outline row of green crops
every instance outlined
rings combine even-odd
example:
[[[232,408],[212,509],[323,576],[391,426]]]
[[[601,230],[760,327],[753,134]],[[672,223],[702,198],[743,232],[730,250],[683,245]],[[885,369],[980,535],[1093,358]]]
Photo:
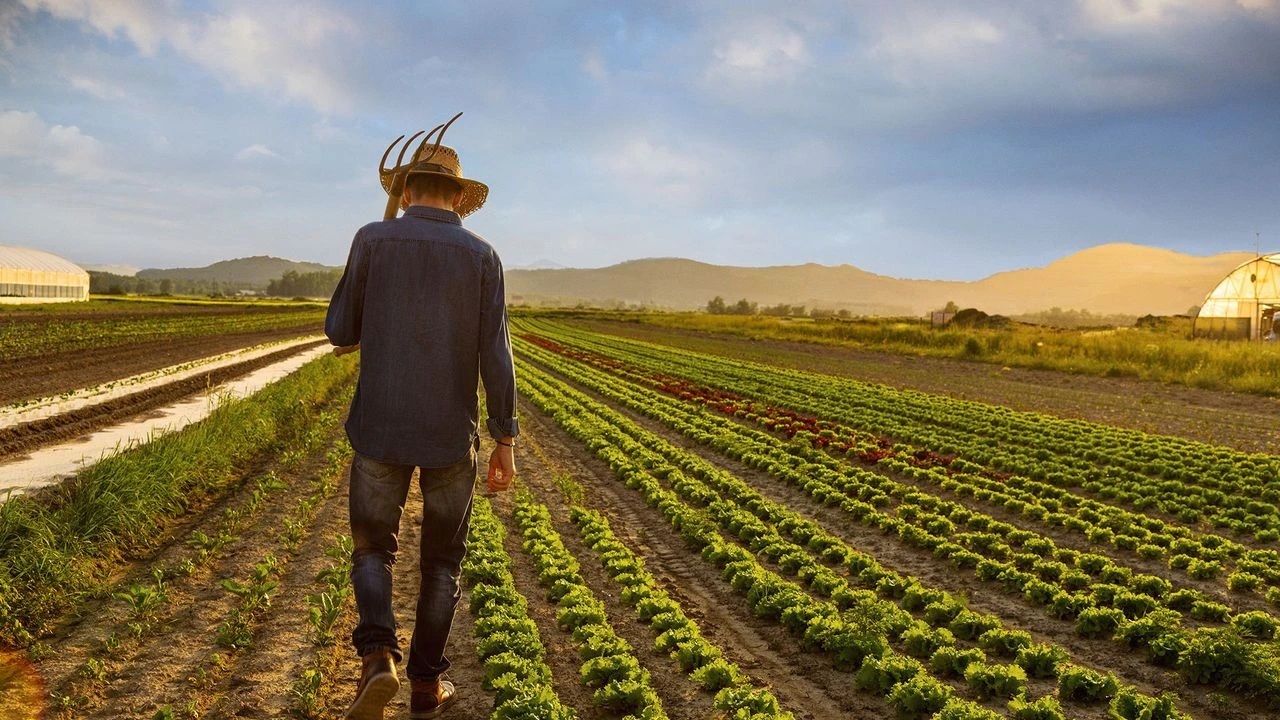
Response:
[[[1056,328],[1019,325],[1007,329],[933,328],[929,321],[910,318],[860,318],[852,320],[809,320],[779,317],[716,315],[701,313],[610,313],[562,311],[558,315],[613,320],[655,326],[654,334],[674,329],[754,340],[778,340],[828,346],[865,348],[877,352],[983,361],[998,366],[1034,368],[1100,376],[1125,377],[1276,396],[1275,378],[1280,370],[1280,349],[1275,344],[1191,339],[1190,320],[1174,318],[1174,324],[1166,329],[1061,330]],[[546,309],[529,314],[548,315]]]
[[[702,406],[796,440],[897,474],[919,484],[927,483],[1011,513],[1049,529],[1062,528],[1096,544],[1108,544],[1123,553],[1131,553],[1149,560],[1164,559],[1170,569],[1197,581],[1219,578],[1230,591],[1262,593],[1273,604],[1280,604],[1280,555],[1273,550],[1251,550],[1213,534],[1197,532],[1024,477],[995,472],[959,457],[944,456],[930,450],[891,441],[842,425],[664,374],[646,372],[597,353],[578,350],[542,336],[527,334],[522,338],[540,348],[604,370],[626,380]],[[1089,580],[1063,567],[1067,582],[1083,587]]]
[[[471,587],[470,610],[476,617],[474,628],[477,653],[484,667],[483,687],[495,694],[492,717],[496,720],[573,720],[578,716],[572,709],[562,704],[553,689],[551,671],[546,661],[546,650],[535,623],[528,615],[528,600],[516,589],[511,570],[511,561],[504,548],[505,529],[486,498],[478,497],[474,500],[468,539],[469,546],[463,565],[463,578]]]
[[[232,334],[297,329],[300,334],[321,331],[326,309],[313,305],[290,306],[253,306],[207,312],[197,308],[180,314],[158,313],[110,314],[99,317],[32,317],[14,316],[0,320],[0,362],[51,354],[129,345],[150,342]]]
[[[1268,543],[1280,539],[1280,487],[1273,481],[1280,473],[1280,459],[1272,455],[1248,454],[1197,442],[876,385],[844,378],[801,372],[578,331],[545,323],[529,323],[527,327],[654,372],[674,375],[818,417],[835,420],[859,430],[942,453],[959,455],[970,461],[1066,488],[1081,488],[1140,510],[1157,509],[1188,523],[1207,522]],[[1246,549],[1231,542],[1226,551],[1241,554]]]
[[[604,605],[580,575],[577,560],[568,552],[553,525],[547,508],[536,501],[527,490],[516,490],[514,515],[524,539],[523,548],[530,557],[549,599],[557,605],[556,621],[561,628],[570,631],[581,660],[580,681],[594,691],[592,703],[608,712],[633,720],[665,720],[667,716],[651,683],[649,671],[642,666],[628,642],[616,633],[607,617]]]
[[[48,622],[99,592],[118,558],[147,551],[162,540],[166,522],[215,496],[222,495],[244,480],[244,471],[260,460],[287,452],[313,431],[316,419],[347,401],[357,365],[352,360],[326,356],[306,364],[295,373],[249,397],[225,402],[203,421],[98,462],[67,482],[51,499],[37,501],[24,496],[8,499],[0,508],[0,620],[0,641],[23,646],[46,631]],[[338,415],[329,413],[331,425]]]
[[[697,623],[688,617],[678,602],[658,586],[654,577],[643,567],[643,563],[627,546],[617,539],[606,519],[597,512],[575,505],[571,510],[571,518],[578,526],[583,540],[595,553],[609,576],[622,587],[620,597],[622,602],[632,606],[657,635],[654,645],[656,650],[668,653],[692,679],[705,689],[717,693],[713,706],[730,713],[731,717],[749,717],[755,720],[788,720],[793,715],[781,709],[777,700],[767,688],[756,688],[738,666],[725,658],[721,649],[705,639]]]
[[[996,583],[1055,617],[1075,620],[1078,635],[1113,639],[1131,648],[1145,650],[1151,662],[1177,666],[1190,681],[1214,683],[1255,695],[1280,698],[1280,654],[1273,639],[1279,622],[1266,612],[1233,613],[1229,606],[1204,599],[1197,590],[1175,589],[1162,577],[1135,573],[1105,557],[1058,547],[1050,540],[838,460],[805,443],[786,443],[766,433],[749,430],[734,422],[683,408],[680,401],[634,386],[517,340],[517,350],[610,399],[645,413],[698,442],[803,489],[818,501],[837,507],[857,522],[897,535],[904,544],[925,549],[959,570],[971,572],[981,581]],[[787,508],[764,502],[746,483],[694,461],[680,463],[683,470],[698,472],[698,479],[711,481],[762,519],[790,533],[797,523]],[[1069,589],[1053,569],[1068,560],[1092,575],[1086,588]],[[1181,610],[1189,610],[1193,619],[1209,623],[1232,622],[1230,627],[1183,628]],[[801,525],[797,542],[808,543],[813,531]],[[877,507],[898,501],[897,514],[883,513]],[[976,526],[981,532],[955,532],[957,525]],[[867,560],[860,560],[848,570],[860,575]],[[662,442],[649,440],[648,447],[662,447]],[[893,592],[894,584],[876,589]],[[874,570],[869,583],[879,580]]]
[[[745,596],[756,614],[776,620],[799,637],[802,644],[829,652],[838,668],[857,672],[860,687],[885,693],[897,710],[912,716],[981,717],[993,714],[963,695],[982,700],[1000,697],[1022,704],[1045,708],[1053,701],[1030,697],[1027,670],[1017,663],[987,664],[983,655],[966,654],[970,660],[982,658],[971,674],[966,662],[963,683],[949,675],[947,658],[960,648],[982,654],[974,644],[985,635],[988,649],[1016,658],[1023,650],[1023,661],[1036,668],[1047,664],[1061,698],[1103,701],[1110,698],[1114,708],[1129,707],[1120,717],[1138,717],[1136,708],[1160,708],[1165,718],[1173,711],[1170,699],[1147,698],[1095,671],[1054,660],[1056,653],[1029,642],[1030,636],[1000,629],[998,619],[974,613],[962,640],[948,627],[955,618],[937,618],[935,626],[917,621],[912,612],[870,590],[855,590],[828,563],[842,564],[839,554],[848,553],[848,565],[874,562],[812,526],[793,519],[794,530],[810,533],[805,545],[787,541],[777,534],[787,523],[766,524],[705,481],[696,471],[698,459],[622,418],[618,413],[553,379],[536,367],[523,365],[523,392],[530,400],[608,464],[628,486],[639,491],[707,561],[720,568],[729,586]],[[918,589],[916,611],[943,601],[947,597],[916,582]],[[801,581],[800,585],[761,565],[761,555]],[[726,530],[739,529],[742,545],[727,540],[714,529],[717,525]],[[1102,690],[1082,692],[1077,689],[1097,684]],[[880,569],[882,580],[890,574]]]

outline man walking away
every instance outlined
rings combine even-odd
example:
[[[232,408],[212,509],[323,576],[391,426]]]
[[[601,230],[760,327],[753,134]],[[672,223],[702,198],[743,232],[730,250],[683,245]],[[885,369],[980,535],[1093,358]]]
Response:
[[[392,605],[392,567],[399,549],[397,537],[412,473],[417,467],[424,504],[419,561],[421,576],[407,669],[412,688],[411,719],[437,718],[457,698],[457,689],[442,677],[451,664],[444,652],[460,592],[458,580],[466,545],[479,446],[477,380],[483,380],[487,397],[487,430],[497,444],[488,461],[488,489],[507,490],[514,475],[513,442],[518,433],[515,384],[505,305],[503,271],[499,256],[486,241],[462,227],[460,219],[484,205],[488,186],[463,176],[456,151],[440,144],[448,123],[427,134],[407,164],[401,164],[411,136],[394,168],[379,167],[388,197],[386,220],[366,225],[356,233],[343,275],[329,307],[325,331],[339,355],[360,350],[360,373],[345,428],[355,453],[351,467],[349,511],[354,547],[351,576],[360,617],[351,639],[362,660],[361,677],[347,719],[377,720],[400,686],[395,664],[403,662]]]

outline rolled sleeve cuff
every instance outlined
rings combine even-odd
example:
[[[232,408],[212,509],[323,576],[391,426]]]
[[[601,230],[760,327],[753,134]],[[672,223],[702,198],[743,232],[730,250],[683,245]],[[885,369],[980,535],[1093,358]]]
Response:
[[[490,417],[487,421],[487,428],[492,438],[496,439],[507,436],[516,437],[519,433],[518,421],[516,417],[504,418],[494,418]]]

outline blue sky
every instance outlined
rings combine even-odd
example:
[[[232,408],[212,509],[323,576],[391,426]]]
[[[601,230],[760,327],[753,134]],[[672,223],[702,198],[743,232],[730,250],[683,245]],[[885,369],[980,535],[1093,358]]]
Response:
[[[941,2],[328,2],[109,0],[0,0],[0,243],[44,248],[80,262],[171,268],[260,253],[341,265],[356,227],[379,218],[385,200],[374,168],[391,139],[466,112],[449,134],[467,174],[490,184],[490,202],[466,223],[498,247],[508,268],[543,260],[592,268],[638,257],[678,256],[737,266],[840,262],[899,277],[973,279],[1003,270],[1038,265],[1096,243],[1131,242],[1202,254],[1252,249],[1258,231],[1265,251],[1280,248],[1280,0],[1122,0]]]

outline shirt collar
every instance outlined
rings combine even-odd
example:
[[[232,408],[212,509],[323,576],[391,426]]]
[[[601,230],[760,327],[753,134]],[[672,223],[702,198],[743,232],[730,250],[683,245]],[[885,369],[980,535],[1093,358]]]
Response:
[[[440,209],[421,205],[411,205],[405,212],[406,217],[410,215],[420,218],[461,225],[461,218],[459,214],[453,211]]]

